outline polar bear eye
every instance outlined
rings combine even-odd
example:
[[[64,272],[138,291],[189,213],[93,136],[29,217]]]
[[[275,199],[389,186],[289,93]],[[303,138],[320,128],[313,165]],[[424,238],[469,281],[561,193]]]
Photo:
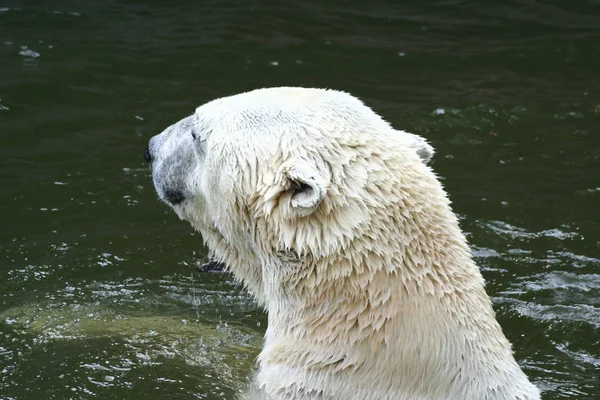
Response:
[[[194,141],[195,140],[196,140],[198,135],[197,134],[194,130],[191,130],[191,135]]]

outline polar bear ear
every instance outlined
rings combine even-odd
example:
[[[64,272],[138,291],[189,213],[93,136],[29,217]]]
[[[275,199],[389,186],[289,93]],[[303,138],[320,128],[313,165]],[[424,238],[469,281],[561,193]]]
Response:
[[[414,134],[403,131],[397,131],[405,141],[406,140],[408,146],[414,149],[423,162],[423,163],[427,164],[432,159],[435,152],[434,148],[422,137]]]
[[[312,213],[324,199],[327,192],[327,182],[320,172],[311,166],[302,163],[293,166],[286,169],[284,174],[289,182],[290,188],[293,192],[291,198],[291,207],[297,210],[301,216],[306,216]]]

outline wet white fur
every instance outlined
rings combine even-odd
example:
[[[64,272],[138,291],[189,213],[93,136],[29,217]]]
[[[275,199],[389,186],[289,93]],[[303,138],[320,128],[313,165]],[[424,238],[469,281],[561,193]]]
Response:
[[[540,399],[538,389],[529,382],[513,357],[511,347],[496,320],[480,274],[439,180],[427,164],[434,151],[421,137],[396,130],[352,95],[334,90],[271,87],[213,101],[199,107],[194,114],[152,139],[150,149],[154,156],[153,177],[159,195],[169,188],[181,190],[187,198],[173,210],[200,231],[214,258],[222,261],[268,311],[268,325],[256,380],[264,398],[282,399],[407,400],[477,400]]]

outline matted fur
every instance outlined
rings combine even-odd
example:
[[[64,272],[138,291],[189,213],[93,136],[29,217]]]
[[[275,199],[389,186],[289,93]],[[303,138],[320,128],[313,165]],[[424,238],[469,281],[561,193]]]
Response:
[[[201,233],[214,259],[224,263],[268,311],[268,326],[256,381],[264,398],[281,399],[406,400],[475,399],[479,400],[540,399],[538,389],[530,383],[514,359],[510,345],[497,322],[482,279],[441,184],[427,163],[434,152],[422,137],[396,130],[352,95],[334,90],[271,87],[215,100],[199,107],[194,114],[154,137],[149,144],[154,183],[161,198],[168,201],[168,192],[178,191],[185,199],[171,207]]]

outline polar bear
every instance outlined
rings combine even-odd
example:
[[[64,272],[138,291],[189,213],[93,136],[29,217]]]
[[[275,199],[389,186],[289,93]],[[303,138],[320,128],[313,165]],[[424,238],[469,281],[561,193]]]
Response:
[[[479,269],[474,262],[444,189],[427,163],[434,152],[422,137],[396,130],[357,98],[337,90],[282,87],[261,89],[213,100],[151,139],[145,153],[159,197],[200,232],[210,250],[211,258],[224,263],[268,311],[268,324],[255,383],[265,399],[479,400],[540,399],[539,390],[531,384],[513,357],[511,346],[498,324]]]

